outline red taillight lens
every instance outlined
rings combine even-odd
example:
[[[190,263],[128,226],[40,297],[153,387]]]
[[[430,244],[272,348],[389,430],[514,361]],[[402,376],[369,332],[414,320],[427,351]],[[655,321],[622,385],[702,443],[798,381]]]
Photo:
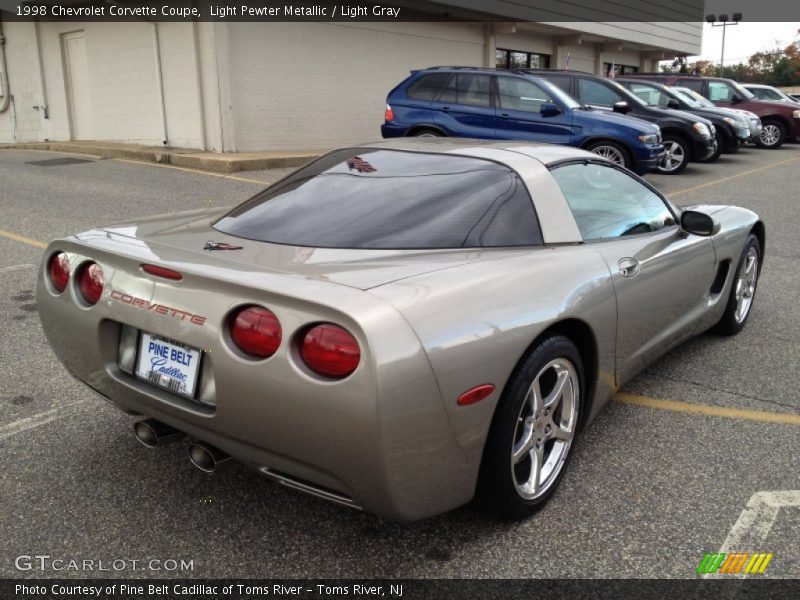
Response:
[[[388,122],[393,121],[394,119],[393,111],[390,105],[386,104],[385,115],[385,121]]]
[[[282,332],[280,324],[276,316],[264,307],[252,306],[243,309],[236,313],[231,322],[231,337],[238,348],[248,355],[259,358],[266,358],[274,354],[280,345],[282,337]]]
[[[52,285],[59,293],[64,291],[69,281],[69,261],[67,255],[62,252],[58,252],[51,257],[48,267],[49,277]]]
[[[182,275],[180,272],[160,266],[148,264],[143,264],[142,267],[143,271],[149,274],[159,277],[178,281],[182,280]]]
[[[302,359],[309,368],[316,373],[330,378],[343,378],[351,374],[356,368],[360,361],[360,349],[357,341],[348,331],[336,325],[325,323],[313,327],[307,331],[302,341],[300,352]]]
[[[93,305],[97,303],[102,295],[104,284],[104,279],[103,272],[100,266],[92,261],[81,266],[78,278],[79,288],[84,298],[88,304]]]

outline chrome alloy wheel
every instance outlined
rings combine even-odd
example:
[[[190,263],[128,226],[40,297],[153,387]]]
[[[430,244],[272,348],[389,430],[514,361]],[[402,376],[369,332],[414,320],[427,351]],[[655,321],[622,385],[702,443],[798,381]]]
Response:
[[[678,143],[674,141],[664,141],[665,155],[659,169],[665,172],[671,172],[677,169],[686,159],[685,153],[683,147]]]
[[[625,167],[625,159],[621,151],[617,147],[605,145],[600,145],[591,149],[591,152],[609,160],[614,163]]]
[[[511,466],[512,476],[518,495],[527,500],[533,500],[545,494],[557,479],[568,455],[576,430],[580,392],[578,375],[572,363],[565,358],[557,358],[546,365],[535,377],[527,393],[518,418],[511,453]]]
[[[767,146],[772,146],[778,143],[781,136],[781,132],[779,127],[772,123],[768,123],[763,126],[760,137],[762,143]]]
[[[442,137],[432,132],[426,130],[419,133],[414,134],[413,138],[414,137],[423,138],[433,138]]]
[[[758,251],[755,247],[751,246],[746,254],[742,269],[736,284],[735,292],[736,304],[736,309],[734,315],[737,323],[742,323],[746,318],[752,305],[757,282],[758,270]]]

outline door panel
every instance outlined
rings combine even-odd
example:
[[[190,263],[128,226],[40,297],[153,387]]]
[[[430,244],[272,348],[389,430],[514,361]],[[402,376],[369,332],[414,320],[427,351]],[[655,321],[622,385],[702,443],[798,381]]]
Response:
[[[617,367],[618,385],[629,379],[668,350],[693,335],[699,320],[704,313],[707,296],[713,280],[715,260],[712,241],[708,238],[683,234],[677,227],[671,227],[656,233],[597,243],[596,247],[606,261],[612,274],[618,306]]]
[[[86,45],[85,35],[82,31],[62,35],[62,42],[65,67],[65,75],[72,132],[73,139],[79,140],[94,139],[95,135]]]

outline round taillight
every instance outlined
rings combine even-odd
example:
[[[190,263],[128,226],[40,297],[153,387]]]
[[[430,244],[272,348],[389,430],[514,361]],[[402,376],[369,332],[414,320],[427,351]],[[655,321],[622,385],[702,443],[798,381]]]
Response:
[[[69,279],[69,261],[67,255],[63,252],[58,252],[51,257],[48,266],[49,277],[52,285],[59,293],[64,291],[68,285]]]
[[[266,358],[272,356],[277,350],[280,345],[282,337],[282,332],[280,324],[277,318],[272,312],[265,308],[257,306],[249,306],[236,313],[231,322],[231,336],[236,346],[245,353],[251,356],[259,358]]]
[[[102,269],[97,263],[89,262],[81,266],[78,278],[78,282],[79,288],[83,297],[88,304],[93,305],[97,303],[102,295],[104,284],[104,278]]]
[[[300,349],[300,355],[307,366],[316,373],[330,378],[343,378],[351,374],[356,368],[360,361],[360,350],[357,340],[347,331],[341,327],[333,324],[324,323],[315,326],[307,331],[302,341]]]

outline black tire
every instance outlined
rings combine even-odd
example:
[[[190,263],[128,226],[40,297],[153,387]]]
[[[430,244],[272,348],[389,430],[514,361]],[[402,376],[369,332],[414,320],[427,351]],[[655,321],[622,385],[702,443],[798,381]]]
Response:
[[[615,163],[628,169],[632,168],[632,161],[629,153],[626,148],[619,143],[608,140],[606,141],[596,141],[587,145],[584,149],[588,151],[608,159]]]
[[[575,344],[565,336],[553,335],[543,340],[530,350],[516,367],[505,388],[497,406],[484,449],[476,494],[476,498],[484,510],[505,520],[517,520],[531,516],[545,504],[560,483],[573,452],[583,411],[586,384],[581,357]],[[525,401],[532,383],[540,374],[542,396],[546,398],[549,381],[555,381],[555,374],[546,381],[551,369],[544,369],[554,362],[572,365],[574,378],[568,374],[564,395],[553,412],[544,417],[544,408],[539,411],[543,424],[549,416],[554,423],[558,413],[559,422],[565,418],[564,405],[574,406],[574,413],[569,410],[572,434],[570,442],[559,447],[555,439],[548,438],[537,446],[546,450],[549,444],[550,452],[559,452],[550,475],[535,498],[525,499],[519,491],[516,479],[519,467],[525,468],[525,460],[532,460],[534,436],[549,433],[547,429],[531,430],[531,449],[522,453],[525,458],[515,465],[512,456],[515,444],[519,445],[519,426],[526,428],[533,415],[526,419],[522,418],[531,403]],[[568,390],[571,398],[565,398]]]
[[[421,128],[414,131],[409,137],[444,137],[444,135],[441,131],[433,129],[427,128]]]
[[[716,331],[724,335],[736,335],[743,329],[752,310],[752,305],[755,299],[761,262],[761,249],[759,239],[753,234],[749,234],[735,272],[725,310],[722,317],[715,327]],[[739,303],[737,292],[739,288],[738,283],[746,266],[747,258],[751,248],[755,248],[755,278],[749,298],[750,302],[743,317],[737,314]]]
[[[668,152],[670,152],[670,146],[675,145],[675,147],[672,151],[674,156],[680,158],[680,162],[673,166],[667,169],[666,165],[670,155],[665,156],[664,160],[657,168],[658,173],[669,175],[675,175],[683,171],[690,161],[690,149],[688,144],[683,138],[676,135],[667,134],[663,139],[663,143]],[[678,152],[681,155],[678,157]]]
[[[761,135],[755,141],[756,145],[761,148],[770,149],[777,149],[785,142],[788,135],[786,125],[779,120],[773,119],[768,119],[763,122]]]

